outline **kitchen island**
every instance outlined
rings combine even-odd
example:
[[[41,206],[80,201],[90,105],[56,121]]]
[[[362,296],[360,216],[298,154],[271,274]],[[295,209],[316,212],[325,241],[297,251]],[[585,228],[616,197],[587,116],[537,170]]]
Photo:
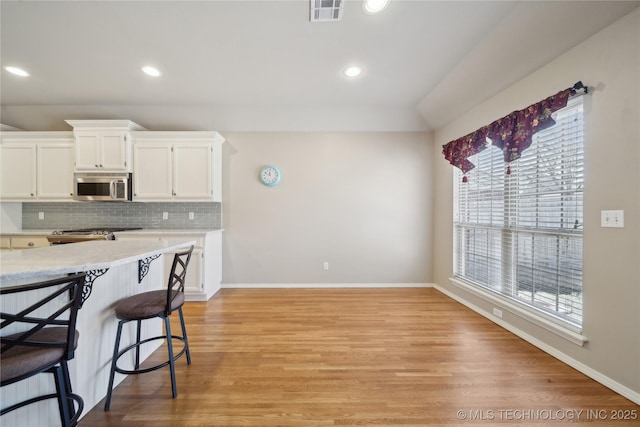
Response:
[[[154,261],[163,254],[191,246],[195,241],[174,242],[141,240],[111,241],[103,240],[0,253],[0,287],[13,286],[63,276],[69,273],[88,272],[83,295],[83,305],[78,314],[77,329],[80,335],[75,357],[69,364],[73,390],[83,398],[85,405],[84,414],[106,396],[110,364],[117,326],[114,310],[115,303],[121,299],[142,292],[164,288],[162,259]],[[46,426],[59,425],[58,407],[54,398],[30,405],[2,416],[0,422],[4,425]],[[55,392],[52,375],[42,374],[20,382],[0,388],[0,406],[5,407],[33,396]],[[156,322],[143,322],[143,337],[161,335],[162,323],[160,319]],[[121,347],[123,348],[135,340],[134,324],[123,330]],[[148,357],[161,343],[157,341],[142,347],[141,359]],[[11,298],[2,297],[1,307],[8,307],[12,302]],[[116,385],[123,380],[124,376],[116,374]]]

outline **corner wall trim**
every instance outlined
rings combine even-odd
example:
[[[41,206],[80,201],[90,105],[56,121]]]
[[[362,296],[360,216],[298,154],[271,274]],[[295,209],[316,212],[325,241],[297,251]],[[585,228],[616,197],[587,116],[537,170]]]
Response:
[[[427,288],[435,286],[431,283],[247,283],[241,284],[222,284],[221,288],[233,288],[250,289],[254,288],[267,289],[283,289],[306,288]]]
[[[460,296],[434,283],[432,287],[451,298],[507,330],[566,364],[570,366],[633,402],[640,405],[640,393],[637,392],[621,384],[596,370],[573,358],[527,333],[502,320],[497,318],[481,308],[471,303]]]

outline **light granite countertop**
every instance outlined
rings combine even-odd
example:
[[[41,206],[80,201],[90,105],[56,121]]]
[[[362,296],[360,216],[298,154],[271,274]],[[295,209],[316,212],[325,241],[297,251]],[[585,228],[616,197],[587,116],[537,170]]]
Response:
[[[184,235],[193,234],[202,234],[214,231],[225,231],[222,229],[217,228],[211,229],[144,229],[125,231],[113,233],[117,236],[119,234],[180,234]],[[45,236],[60,229],[23,229],[18,231],[2,232],[0,234],[8,236],[19,236],[23,235],[36,236]],[[105,228],[118,228],[116,227],[96,227],[96,229]]]
[[[138,230],[133,230],[117,232],[113,232],[117,239],[117,235],[154,235],[158,234],[171,235],[177,234],[184,235],[196,234],[201,235],[209,232],[222,231],[224,229],[142,229]]]
[[[4,236],[45,236],[51,234],[55,229],[21,229],[23,230],[5,231],[1,232],[0,234]]]
[[[130,240],[120,241],[99,240],[79,243],[16,251],[0,252],[0,282],[13,282],[33,278],[109,268],[168,252],[193,245],[196,241],[187,241],[180,243],[169,243],[165,241]]]

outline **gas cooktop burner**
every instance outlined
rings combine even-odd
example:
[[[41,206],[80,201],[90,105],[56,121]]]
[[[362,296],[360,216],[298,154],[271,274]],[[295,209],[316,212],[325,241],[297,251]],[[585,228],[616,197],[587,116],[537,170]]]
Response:
[[[74,243],[92,240],[115,240],[114,232],[138,230],[142,228],[125,228],[121,227],[119,228],[113,228],[95,229],[97,228],[85,229],[61,230],[53,231],[47,238],[50,244],[59,244]]]
[[[54,231],[50,234],[55,235],[107,235],[116,232],[139,230],[142,228],[121,228],[93,228],[83,229],[61,230]]]

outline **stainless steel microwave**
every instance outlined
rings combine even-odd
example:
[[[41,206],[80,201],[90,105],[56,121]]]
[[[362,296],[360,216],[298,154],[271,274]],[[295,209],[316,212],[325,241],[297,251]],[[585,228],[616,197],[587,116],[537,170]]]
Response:
[[[75,199],[81,201],[132,201],[132,177],[130,173],[74,173]]]

